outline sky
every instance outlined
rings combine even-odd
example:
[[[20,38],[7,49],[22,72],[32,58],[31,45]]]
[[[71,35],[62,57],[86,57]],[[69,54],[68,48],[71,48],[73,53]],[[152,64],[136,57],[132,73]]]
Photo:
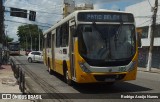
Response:
[[[46,30],[53,25],[58,21],[63,18],[62,16],[63,4],[63,0],[5,0],[4,4],[5,8],[5,28],[5,32],[9,37],[14,38],[14,42],[18,40],[17,34],[17,30],[18,26],[26,24],[37,24],[44,31]],[[94,7],[94,9],[102,9],[115,10],[119,10],[124,11],[127,6],[140,2],[144,0],[75,0],[76,4],[87,3],[93,3]],[[10,16],[10,13],[6,11],[10,11],[10,7],[14,7],[28,10],[28,13],[30,9],[31,10],[36,11],[36,21],[34,22],[29,21],[28,18],[22,18]]]

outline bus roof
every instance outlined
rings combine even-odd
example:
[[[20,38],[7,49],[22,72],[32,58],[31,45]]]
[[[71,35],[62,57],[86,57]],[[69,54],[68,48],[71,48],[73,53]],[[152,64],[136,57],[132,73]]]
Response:
[[[57,22],[57,23],[50,28],[48,30],[44,31],[43,35],[45,35],[49,32],[53,30],[60,25],[75,17],[76,17],[76,15],[80,12],[108,12],[121,13],[132,14],[127,12],[122,11],[110,10],[78,10],[76,11],[75,11],[66,17]]]

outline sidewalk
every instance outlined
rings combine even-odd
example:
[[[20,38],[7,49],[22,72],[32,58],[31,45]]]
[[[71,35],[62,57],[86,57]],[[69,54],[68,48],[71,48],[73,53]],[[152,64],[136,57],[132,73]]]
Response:
[[[151,71],[147,71],[147,68],[139,67],[138,66],[138,71],[148,72],[152,73],[156,73],[160,74],[160,69],[156,68],[151,68]]]
[[[21,94],[20,90],[19,89],[19,85],[17,84],[17,80],[15,78],[12,70],[10,65],[2,65],[0,68],[0,95],[1,95],[4,93],[17,93]],[[16,102],[14,101],[19,102],[30,102],[30,100],[10,100],[6,99],[8,100],[4,99],[5,100],[0,99],[0,102]],[[0,96],[1,97],[3,96]]]

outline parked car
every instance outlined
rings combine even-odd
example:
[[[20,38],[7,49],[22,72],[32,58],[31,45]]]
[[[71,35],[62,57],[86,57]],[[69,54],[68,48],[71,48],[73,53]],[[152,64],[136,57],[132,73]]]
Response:
[[[26,50],[25,53],[26,56],[28,56],[28,54],[32,51],[30,50]]]
[[[36,62],[43,62],[43,53],[40,51],[32,51],[28,54],[27,58],[29,63]]]

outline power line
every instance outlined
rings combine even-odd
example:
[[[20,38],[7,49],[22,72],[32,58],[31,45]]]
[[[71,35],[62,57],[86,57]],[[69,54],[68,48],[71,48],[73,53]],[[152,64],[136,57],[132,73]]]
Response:
[[[151,18],[151,14],[150,16],[136,16],[133,18]]]
[[[29,4],[37,6],[41,6],[43,5],[39,5],[27,2]],[[52,5],[55,6],[55,9],[57,5]],[[61,4],[60,6],[62,6]]]
[[[52,5],[55,7],[49,7],[52,8],[57,9],[57,7],[63,7],[63,5]],[[33,4],[31,3],[27,3],[29,4],[39,6],[43,6],[41,5]],[[48,10],[48,8],[44,8],[42,9]]]
[[[50,13],[50,12],[46,12],[46,11],[33,10],[37,12],[41,12],[41,13],[47,13],[47,14],[56,14],[56,15],[63,15],[63,14],[59,14],[59,13]],[[5,12],[11,12],[11,11],[6,10]],[[7,7],[7,8],[13,8],[13,7]],[[5,6],[6,7],[6,6]],[[28,14],[28,13],[27,13]]]
[[[152,7],[152,6],[149,0],[147,0],[151,7]]]
[[[21,23],[21,24],[32,24],[32,23],[24,23],[24,22],[18,22],[18,21],[14,21],[14,20],[4,20],[9,22],[14,22],[14,23]],[[48,24],[48,25],[51,25],[51,26],[44,26],[44,25],[39,25],[39,24],[36,25],[41,26],[41,27],[49,27],[50,28],[52,26],[51,24]],[[47,24],[47,23],[46,23]]]
[[[152,20],[150,19],[146,21],[136,26],[139,26],[144,24]]]

